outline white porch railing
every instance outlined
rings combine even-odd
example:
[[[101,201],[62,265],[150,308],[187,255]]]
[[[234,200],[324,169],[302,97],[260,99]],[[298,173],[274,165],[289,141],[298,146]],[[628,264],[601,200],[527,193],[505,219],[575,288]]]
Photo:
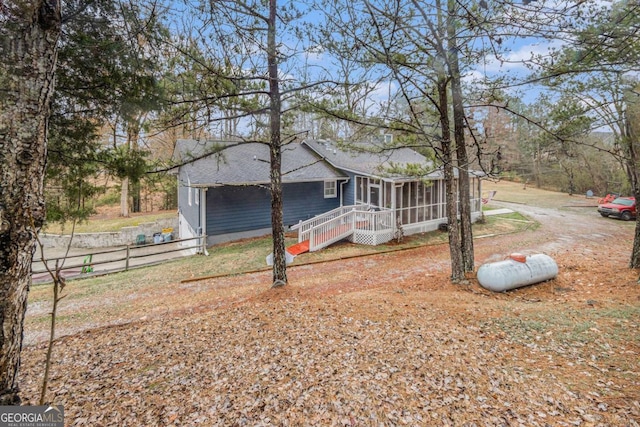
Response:
[[[350,205],[348,206],[342,206],[312,218],[305,221],[301,221],[297,224],[291,227],[291,230],[298,230],[298,241],[301,242],[310,239],[310,233],[312,229],[328,221],[352,211],[366,211],[370,208],[369,205]]]
[[[393,238],[395,228],[393,211],[389,210],[379,211],[369,211],[369,205],[352,205],[338,208],[293,226],[291,230],[298,230],[298,242],[309,240],[309,251],[316,251],[340,240],[347,238],[356,243],[374,245],[385,243]]]
[[[355,214],[354,231],[352,238],[354,242],[359,244],[376,245],[388,242],[393,238],[395,232],[394,213],[392,210],[384,210],[380,211],[371,211],[359,212]]]
[[[331,244],[346,238],[353,234],[354,228],[355,211],[351,211],[336,217],[332,218],[327,221],[316,226],[309,231],[309,250],[312,252],[328,246]]]

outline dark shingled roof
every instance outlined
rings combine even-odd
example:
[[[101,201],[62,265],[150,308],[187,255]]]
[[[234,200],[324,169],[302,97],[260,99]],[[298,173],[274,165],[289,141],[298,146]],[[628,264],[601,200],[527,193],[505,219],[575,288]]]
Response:
[[[396,179],[408,178],[398,174],[387,172],[392,165],[403,166],[410,164],[418,164],[426,168],[433,167],[433,163],[429,159],[410,148],[403,147],[392,149],[385,148],[382,143],[369,142],[350,144],[346,147],[342,147],[335,143],[327,140],[307,140],[302,143],[309,147],[320,156],[325,158],[332,165],[338,169],[366,175]],[[438,177],[442,174],[434,170],[428,177]]]
[[[256,143],[209,141],[185,140],[177,140],[173,158],[187,174],[192,186],[205,186],[258,184],[270,182],[269,148],[266,144]],[[332,167],[299,143],[294,143],[283,146],[282,151],[282,179],[284,183],[299,182],[321,181],[331,179],[347,178],[347,176],[337,171]]]

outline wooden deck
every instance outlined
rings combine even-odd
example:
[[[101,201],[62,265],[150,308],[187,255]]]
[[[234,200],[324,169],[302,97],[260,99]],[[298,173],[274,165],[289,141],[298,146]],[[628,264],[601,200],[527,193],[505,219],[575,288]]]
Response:
[[[291,247],[289,253],[294,254],[316,251],[344,239],[348,239],[356,243],[375,245],[389,241],[393,235],[393,227],[388,225],[393,223],[393,216],[391,211],[379,211],[363,210],[361,206],[348,206],[339,208],[300,223],[291,229],[299,229],[299,244]]]

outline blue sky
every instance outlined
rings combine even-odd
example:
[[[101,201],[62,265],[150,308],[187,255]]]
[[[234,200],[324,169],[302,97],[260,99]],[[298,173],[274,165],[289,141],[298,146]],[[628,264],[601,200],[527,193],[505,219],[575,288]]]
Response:
[[[487,76],[505,75],[511,77],[524,77],[531,72],[525,64],[531,59],[532,55],[547,55],[550,49],[559,49],[562,45],[560,41],[519,37],[504,40],[502,47],[505,48],[504,61],[500,61],[491,56],[487,56],[472,68],[465,70],[465,82],[472,82]],[[283,53],[287,51],[295,61],[295,66],[293,62],[282,64],[281,70],[284,79],[300,81],[302,73],[299,68],[303,62],[311,66],[306,72],[313,72],[321,67],[326,70],[335,70],[335,64],[321,46],[313,45],[307,40],[299,40],[291,33],[286,33],[282,39],[287,46],[283,48]],[[370,81],[374,88],[371,93],[371,102],[382,102],[388,98],[389,94],[397,90],[397,85],[392,81],[377,81],[374,76],[370,76]],[[529,103],[534,102],[540,91],[540,87],[528,86],[518,86],[506,91],[511,95],[519,94],[524,102]],[[535,4],[544,4],[546,8],[562,7],[576,3],[572,1],[540,1]],[[322,13],[309,13],[303,18],[309,22],[318,22],[322,17]],[[264,65],[264,59],[258,50],[253,62]],[[587,0],[594,5],[603,6],[611,3],[598,0]],[[179,10],[181,2],[171,2],[174,11]],[[307,8],[306,2],[294,2],[298,6]],[[199,19],[190,17],[186,23],[195,23]],[[243,47],[245,53],[252,46],[248,44]],[[181,20],[187,16],[183,13],[177,13]],[[183,24],[172,22],[176,27]],[[215,49],[220,46],[211,46]]]

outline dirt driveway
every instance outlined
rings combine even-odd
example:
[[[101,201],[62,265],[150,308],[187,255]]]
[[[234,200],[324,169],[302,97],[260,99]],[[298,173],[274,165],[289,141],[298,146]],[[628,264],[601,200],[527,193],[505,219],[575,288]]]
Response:
[[[68,425],[183,426],[187,425],[316,426],[432,425],[437,426],[637,426],[640,422],[640,289],[637,272],[627,269],[635,224],[598,217],[592,200],[499,185],[494,206],[515,209],[541,224],[536,230],[475,240],[476,264],[501,259],[512,252],[545,253],[557,260],[561,272],[556,280],[498,295],[482,289],[473,281],[469,287],[449,284],[448,248],[443,245],[291,268],[288,287],[269,290],[270,272],[183,283],[172,283],[142,295],[132,290],[127,298],[129,321],[76,333],[58,340],[49,393],[50,399],[64,406]],[[44,346],[36,345],[25,348],[22,375],[23,397],[34,402],[38,394]],[[94,325],[115,323],[105,318]]]

